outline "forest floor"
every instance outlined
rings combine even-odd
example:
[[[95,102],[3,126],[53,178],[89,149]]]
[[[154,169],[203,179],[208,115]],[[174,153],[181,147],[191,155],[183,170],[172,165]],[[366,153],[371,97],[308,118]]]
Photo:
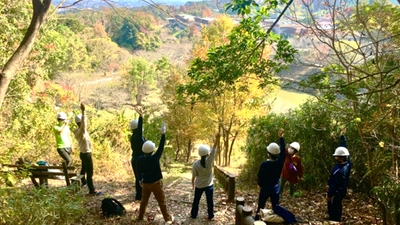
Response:
[[[140,201],[134,201],[134,184],[131,178],[125,181],[115,181],[113,177],[108,177],[94,176],[95,186],[104,193],[96,196],[87,195],[88,189],[83,187],[80,193],[86,197],[86,202],[87,214],[76,222],[76,224],[146,224],[153,225],[165,223],[153,194],[150,198],[149,204],[146,211],[145,220],[140,222],[136,221],[140,205]],[[216,179],[215,181],[214,205],[215,219],[211,221],[206,220],[207,208],[204,195],[200,203],[199,215],[197,219],[190,219],[191,204],[193,199],[193,192],[191,184],[191,172],[189,167],[182,167],[179,174],[170,175],[164,172],[164,189],[167,200],[167,207],[169,211],[174,217],[174,224],[191,225],[209,224],[218,225],[224,225],[235,224],[235,203],[227,201],[227,196]],[[325,200],[323,196],[323,192],[319,193],[307,192],[304,191],[300,197],[290,198],[287,192],[285,192],[279,203],[304,221],[298,224],[324,225],[329,224],[340,224],[324,220],[327,216],[327,209]],[[356,225],[361,224],[382,224],[377,207],[372,204],[371,200],[353,192],[350,190],[348,196],[343,203],[343,220],[342,224]],[[126,214],[122,216],[107,218],[103,217],[101,209],[101,201],[108,196],[116,198],[123,204],[126,209]],[[252,207],[254,212],[257,206],[258,196],[257,190],[236,190],[236,197],[241,196],[245,198],[245,205]],[[149,220],[152,216],[155,220]],[[266,208],[270,207],[268,202]]]

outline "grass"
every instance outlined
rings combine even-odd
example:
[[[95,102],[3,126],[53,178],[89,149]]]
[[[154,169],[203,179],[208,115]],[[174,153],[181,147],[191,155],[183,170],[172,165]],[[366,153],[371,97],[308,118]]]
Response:
[[[298,107],[305,102],[308,98],[312,98],[313,97],[309,95],[304,93],[290,91],[281,89],[277,94],[276,97],[275,101],[273,103],[272,112],[277,113],[282,113],[286,112],[290,109],[293,109]]]

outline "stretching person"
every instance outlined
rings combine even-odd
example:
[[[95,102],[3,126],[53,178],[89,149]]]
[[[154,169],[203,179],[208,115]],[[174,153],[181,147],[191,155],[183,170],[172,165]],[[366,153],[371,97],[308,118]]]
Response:
[[[165,124],[162,124],[161,131],[162,135],[160,141],[157,151],[153,154],[152,154],[155,148],[155,144],[151,141],[146,141],[143,145],[142,149],[145,154],[137,159],[137,173],[139,178],[142,185],[142,198],[140,203],[140,207],[138,219],[139,221],[143,219],[148,203],[151,193],[153,193],[158,203],[164,219],[167,223],[171,223],[173,220],[173,216],[170,215],[167,210],[165,194],[163,188],[162,178],[163,178],[160,165],[160,159],[164,150],[165,141],[166,137],[165,136],[166,128]]]
[[[75,121],[78,127],[74,132],[75,137],[79,145],[80,151],[80,157],[82,164],[80,175],[84,175],[81,180],[83,186],[87,185],[89,189],[89,194],[93,195],[97,195],[101,194],[101,191],[97,191],[94,186],[92,177],[93,173],[92,146],[91,141],[89,134],[87,130],[87,119],[85,111],[85,107],[83,103],[80,105],[81,110],[81,114],[75,117]]]
[[[67,114],[63,112],[59,112],[57,116],[58,123],[54,126],[53,131],[55,135],[58,154],[62,157],[65,162],[66,162],[67,166],[71,165],[72,160],[70,156],[73,150],[71,134],[68,124],[69,122],[67,119]]]
[[[280,140],[280,144],[275,143],[273,142],[268,145],[267,148],[269,159],[261,163],[258,174],[258,183],[260,190],[257,210],[256,213],[255,220],[259,220],[259,213],[261,209],[265,208],[266,202],[270,197],[273,210],[279,203],[279,181],[282,169],[286,154],[285,149],[284,134],[284,130],[280,129],[278,133]]]
[[[132,133],[130,140],[131,145],[132,153],[131,163],[135,178],[135,187],[136,191],[135,200],[136,200],[140,201],[142,197],[142,188],[139,183],[140,180],[137,171],[137,159],[141,156],[143,155],[142,147],[144,142],[145,142],[145,138],[143,136],[143,121],[142,110],[138,108],[134,108],[139,115],[139,119],[137,120],[132,120],[130,124],[130,126]]]
[[[213,172],[214,160],[216,149],[219,145],[220,139],[220,135],[218,132],[215,136],[215,142],[211,152],[208,146],[204,145],[199,145],[198,153],[201,159],[194,162],[192,170],[192,186],[194,190],[195,188],[194,199],[192,205],[191,214],[191,218],[196,218],[198,213],[199,207],[199,202],[204,191],[206,196],[208,216],[207,219],[211,221],[214,217],[214,213],[213,209],[214,205],[213,200]]]
[[[341,132],[340,141],[340,146],[335,149],[333,156],[336,162],[336,163],[330,174],[327,187],[328,189],[326,197],[329,217],[328,219],[332,221],[336,221],[340,222],[342,214],[342,202],[347,192],[347,188],[352,164],[350,160],[350,155],[347,146],[345,134],[346,132],[346,128],[343,128]]]

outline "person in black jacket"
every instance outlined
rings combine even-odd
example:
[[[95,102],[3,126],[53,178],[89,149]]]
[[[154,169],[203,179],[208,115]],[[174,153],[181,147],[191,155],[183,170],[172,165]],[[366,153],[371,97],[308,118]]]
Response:
[[[138,220],[143,220],[144,215],[146,210],[151,193],[153,193],[158,203],[163,216],[166,222],[173,222],[173,216],[169,214],[167,209],[166,202],[165,194],[163,188],[162,178],[163,178],[160,165],[160,159],[164,150],[165,141],[166,137],[165,136],[166,128],[165,124],[162,124],[161,131],[162,135],[160,141],[157,151],[153,154],[152,154],[155,148],[155,144],[151,141],[146,141],[143,145],[142,150],[145,154],[137,159],[137,172],[141,183],[143,188],[143,196],[141,200],[140,205]]]
[[[272,209],[279,204],[279,182],[282,169],[285,159],[286,155],[284,137],[284,129],[280,129],[278,133],[280,140],[280,145],[274,142],[270,143],[267,147],[269,158],[265,161],[261,163],[258,174],[258,183],[260,190],[257,210],[256,213],[255,220],[259,220],[259,213],[261,209],[265,208],[266,202],[270,197],[271,199]]]
[[[347,129],[343,128],[341,133],[340,140],[340,145],[335,151],[333,155],[336,161],[336,163],[330,174],[328,181],[327,189],[328,189],[326,197],[329,217],[328,220],[340,222],[342,213],[342,202],[347,192],[347,188],[352,164],[349,157],[350,155],[347,146],[345,135],[346,130]]]
[[[132,131],[132,134],[130,138],[132,153],[131,163],[135,178],[135,185],[136,193],[135,200],[136,200],[140,201],[142,197],[142,188],[139,183],[140,180],[136,169],[137,165],[137,158],[143,155],[142,148],[144,141],[145,143],[145,139],[143,136],[143,121],[142,110],[139,108],[135,108],[136,112],[140,115],[138,120],[132,120],[130,123],[130,127]]]

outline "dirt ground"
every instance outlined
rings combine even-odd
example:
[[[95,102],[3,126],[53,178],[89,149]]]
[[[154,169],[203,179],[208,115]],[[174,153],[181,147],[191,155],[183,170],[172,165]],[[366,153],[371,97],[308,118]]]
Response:
[[[138,214],[140,203],[139,201],[134,201],[134,184],[131,177],[125,181],[115,181],[115,178],[111,177],[94,176],[95,185],[97,189],[101,190],[103,194],[96,196],[87,195],[88,189],[83,187],[79,193],[86,197],[86,201],[85,206],[88,213],[73,224],[145,224],[152,225],[165,224],[157,203],[152,195],[145,215],[145,220],[140,222],[136,221]],[[172,181],[169,173],[164,173],[164,188],[167,199],[167,203],[168,209],[175,219],[173,224],[190,225],[210,224],[217,225],[226,225],[235,224],[235,203],[227,201],[227,196],[216,179],[215,182],[214,204],[215,218],[212,222],[205,219],[207,212],[205,197],[202,197],[200,206],[198,219],[192,219],[189,217],[193,198],[193,191],[191,185],[191,174],[189,169],[182,168],[182,173],[173,175],[174,179]],[[303,191],[302,197],[290,198],[286,190],[279,203],[304,221],[300,224],[318,225],[339,224],[323,220],[327,217],[327,210],[325,201],[322,193],[310,193]],[[343,207],[343,222],[340,224],[352,225],[371,224],[382,224],[379,214],[377,209],[368,198],[364,198],[350,190],[348,197],[344,200]],[[116,198],[123,204],[126,209],[126,214],[121,217],[104,218],[100,207],[102,199],[109,196]],[[257,206],[258,196],[257,190],[236,190],[236,197],[241,196],[245,198],[245,205],[252,207],[253,213]],[[65,185],[64,181],[49,180],[50,186]],[[269,202],[266,208],[270,208]],[[154,220],[148,219],[154,216]]]

